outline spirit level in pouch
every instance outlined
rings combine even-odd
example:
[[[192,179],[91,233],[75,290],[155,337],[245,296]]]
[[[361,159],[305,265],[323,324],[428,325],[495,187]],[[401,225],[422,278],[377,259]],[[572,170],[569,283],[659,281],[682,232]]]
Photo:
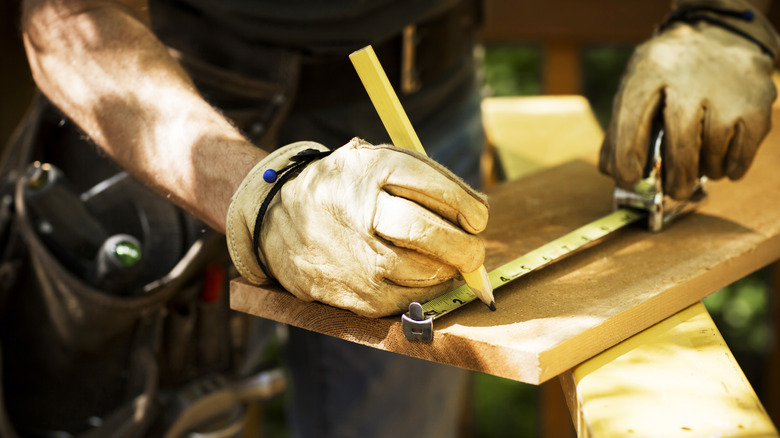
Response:
[[[488,274],[492,287],[496,289],[519,277],[534,271],[575,252],[591,245],[615,231],[646,218],[649,231],[658,232],[674,218],[693,209],[697,203],[706,197],[703,187],[705,177],[700,178],[690,199],[682,202],[673,200],[663,194],[663,175],[662,156],[664,131],[661,123],[657,122],[654,126],[649,144],[648,161],[644,173],[644,178],[630,190],[615,187],[613,194],[613,212],[571,232],[497,268]],[[431,342],[433,338],[433,320],[460,307],[476,298],[475,294],[464,284],[453,290],[423,304],[415,302],[411,303],[409,312],[402,316],[402,328],[406,339]]]

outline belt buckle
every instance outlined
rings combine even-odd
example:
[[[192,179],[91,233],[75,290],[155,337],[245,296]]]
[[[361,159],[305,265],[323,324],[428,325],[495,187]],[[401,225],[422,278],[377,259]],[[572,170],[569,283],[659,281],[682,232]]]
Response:
[[[417,27],[414,23],[403,27],[402,38],[400,84],[400,91],[404,94],[411,94],[419,90],[422,84],[419,79],[419,73],[416,67],[416,52],[418,40]]]

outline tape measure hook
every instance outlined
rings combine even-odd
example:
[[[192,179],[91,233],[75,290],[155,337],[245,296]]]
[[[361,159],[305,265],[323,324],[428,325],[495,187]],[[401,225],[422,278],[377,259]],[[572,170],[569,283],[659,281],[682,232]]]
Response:
[[[613,193],[613,206],[615,210],[625,207],[633,208],[647,213],[649,232],[659,232],[669,223],[677,217],[693,210],[707,195],[703,188],[707,177],[700,177],[694,188],[694,194],[690,199],[683,201],[676,201],[665,195],[663,191],[663,177],[662,158],[664,131],[662,124],[657,121],[650,139],[648,161],[646,165],[644,178],[630,190],[616,187]]]
[[[402,315],[402,329],[405,336],[408,340],[413,341],[418,340],[424,342],[432,342],[433,338],[433,316],[426,318],[421,304],[417,302],[412,302],[409,307],[409,313]]]

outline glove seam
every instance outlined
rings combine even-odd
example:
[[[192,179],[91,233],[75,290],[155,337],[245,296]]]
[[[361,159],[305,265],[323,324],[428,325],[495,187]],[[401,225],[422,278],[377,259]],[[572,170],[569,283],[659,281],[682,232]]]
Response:
[[[329,151],[329,149],[319,143],[303,141],[287,145],[278,149],[259,162],[252,168],[233,195],[227,214],[226,234],[230,256],[240,275],[255,284],[259,284],[273,277],[269,273],[261,264],[256,265],[250,261],[249,252],[255,253],[261,249],[251,247],[253,240],[252,229],[253,225],[252,220],[256,218],[257,209],[253,207],[251,199],[243,200],[248,197],[266,198],[269,190],[263,186],[267,184],[261,180],[265,170],[282,167],[289,164],[293,156],[306,149],[312,149],[322,151]],[[247,258],[241,256],[246,252]],[[259,176],[261,181],[257,181]]]
[[[228,223],[227,235],[231,238],[227,239],[230,241],[232,251],[230,251],[235,264],[239,271],[249,280],[254,283],[260,283],[263,279],[263,278],[251,272],[248,265],[242,259],[237,246],[237,240],[234,238],[235,234],[235,221],[231,219]],[[242,192],[254,182],[259,172],[252,171],[250,176],[242,186],[236,192],[233,197],[234,200],[238,198],[241,192]],[[231,203],[228,214],[228,218],[233,218],[235,215],[231,213],[234,209],[235,203]],[[255,167],[261,164],[259,163]]]
[[[329,155],[332,151],[321,151],[310,148],[299,152],[289,159],[293,163],[276,172],[276,179],[270,182],[264,178],[265,181],[273,184],[258,210],[252,235],[254,253],[256,261],[261,269],[268,278],[270,275],[267,268],[260,258],[259,251],[260,236],[262,223],[268,208],[273,198],[282,188],[284,184],[290,180],[307,166],[317,160]]]

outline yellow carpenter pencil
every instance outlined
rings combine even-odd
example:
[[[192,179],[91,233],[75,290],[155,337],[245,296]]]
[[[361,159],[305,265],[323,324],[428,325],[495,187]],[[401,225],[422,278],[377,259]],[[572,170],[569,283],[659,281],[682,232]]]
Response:
[[[396,146],[414,150],[421,153],[426,154],[424,149],[386,75],[372,47],[368,46],[351,54],[350,58],[370,98],[382,121],[392,141]],[[496,310],[492,286],[484,265],[477,270],[469,273],[461,273],[465,281],[479,299],[487,305],[491,310]]]

